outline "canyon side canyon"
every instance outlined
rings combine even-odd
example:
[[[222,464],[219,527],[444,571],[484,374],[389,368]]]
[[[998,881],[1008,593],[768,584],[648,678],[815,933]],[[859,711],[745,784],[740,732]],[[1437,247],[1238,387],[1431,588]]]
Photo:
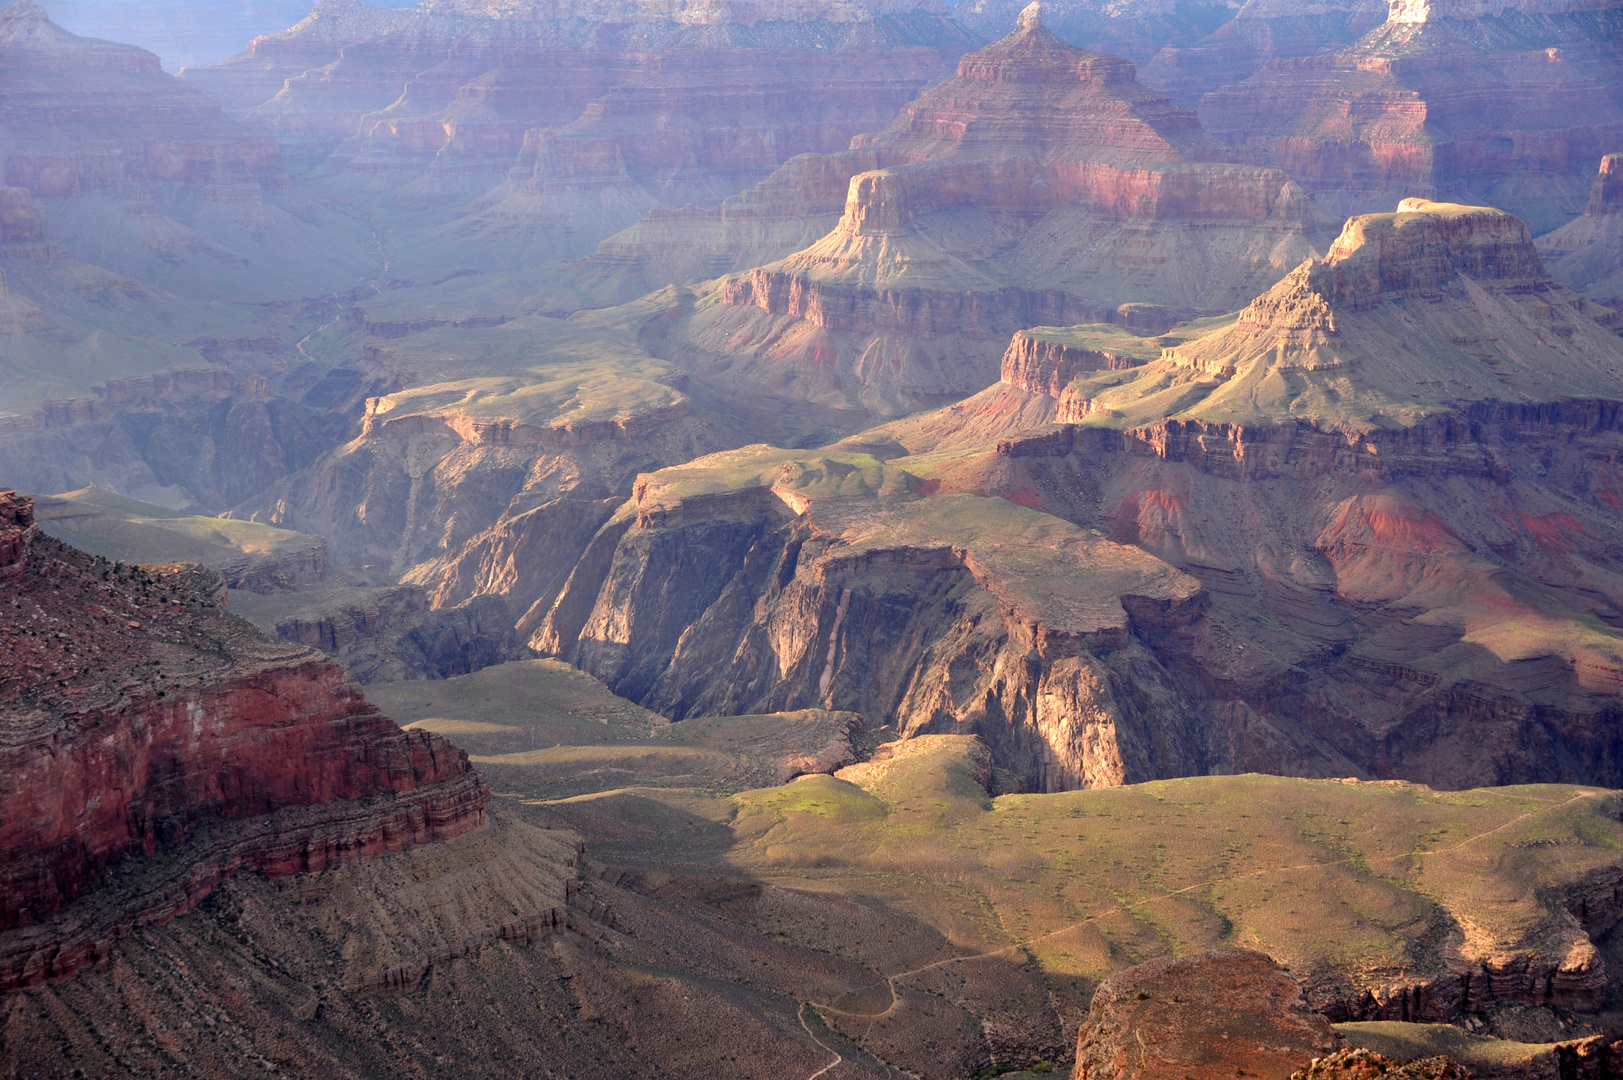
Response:
[[[1623,59],[1621,0],[504,0],[19,3],[0,9],[0,1077],[406,1077],[1211,1080],[1612,1080],[1623,1075]]]

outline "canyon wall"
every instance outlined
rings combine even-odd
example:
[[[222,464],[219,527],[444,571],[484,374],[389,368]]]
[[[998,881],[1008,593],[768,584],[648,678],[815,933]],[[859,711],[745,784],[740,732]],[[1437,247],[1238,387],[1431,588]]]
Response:
[[[239,865],[274,875],[308,871],[344,859],[456,836],[482,824],[489,795],[462,752],[435,735],[402,731],[376,710],[335,666],[305,649],[268,642],[218,606],[219,578],[184,564],[151,570],[106,563],[38,534],[29,501],[7,493],[0,509],[0,565],[15,603],[6,631],[14,663],[0,682],[7,718],[0,862],[6,883],[0,915],[6,989],[65,975],[105,954],[109,938],[139,922],[164,920],[186,909]],[[282,815],[280,828],[220,842],[168,896],[136,896],[140,910],[111,913],[112,927],[78,919],[73,903],[107,867],[175,848],[217,822]]]

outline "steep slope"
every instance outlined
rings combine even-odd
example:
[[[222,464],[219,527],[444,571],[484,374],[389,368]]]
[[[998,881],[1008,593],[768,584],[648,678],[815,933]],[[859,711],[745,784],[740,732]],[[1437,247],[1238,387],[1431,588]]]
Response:
[[[1037,322],[1128,320],[1123,303],[1158,305],[1184,313],[1225,310],[1251,297],[1311,251],[1312,207],[1280,171],[1223,163],[1225,150],[1203,132],[1194,116],[1137,82],[1130,62],[1072,48],[1043,27],[1040,5],[1032,4],[1014,35],[960,60],[958,76],[927,91],[884,131],[858,139],[845,155],[797,159],[745,200],[722,206],[719,236],[751,237],[753,230],[727,231],[734,212],[767,220],[755,239],[779,240],[777,225],[834,194],[845,211],[817,243],[723,284],[719,305],[700,310],[682,330],[695,374],[741,388],[883,411],[905,410],[977,389],[991,381],[997,354],[1012,329]],[[759,248],[734,253],[745,266],[769,252]],[[626,233],[611,242],[623,258],[635,239]],[[695,236],[675,233],[692,248]],[[656,233],[664,218],[645,223]]]
[[[1623,154],[1610,154],[1601,159],[1598,173],[1582,216],[1539,238],[1536,242],[1540,254],[1553,275],[1596,300],[1616,306],[1623,293]]]
[[[1012,343],[1000,385],[941,412],[891,424],[819,453],[760,450],[655,473],[589,546],[532,646],[570,658],[630,696],[676,714],[825,704],[895,721],[903,732],[973,729],[1024,782],[1047,789],[1216,770],[1393,776],[1450,786],[1538,779],[1614,783],[1623,773],[1608,734],[1623,693],[1616,446],[1623,363],[1615,316],[1547,276],[1520,220],[1495,210],[1409,201],[1396,213],[1352,219],[1323,262],[1307,262],[1237,315],[1147,341],[1108,327],[1032,331]],[[1118,577],[1149,553],[1157,573],[1178,584],[1164,594]],[[1085,559],[1057,554],[1091,529],[1113,540]],[[853,572],[868,547],[884,548],[898,570]],[[1000,573],[985,544],[1058,563],[1016,562]],[[1076,613],[1115,610],[1110,635]],[[1029,609],[1007,589],[1039,591]],[[1043,640],[1073,642],[1050,655]]]
[[[1200,119],[1214,135],[1258,149],[1269,162],[1289,172],[1323,203],[1343,212],[1368,212],[1410,195],[1498,205],[1526,218],[1538,233],[1563,224],[1582,210],[1591,161],[1623,147],[1623,80],[1618,76],[1623,7],[1611,2],[1574,5],[1533,0],[1488,4],[1441,0],[1393,4],[1387,21],[1336,55],[1273,61],[1246,82],[1214,91],[1201,100]]]
[[[138,925],[163,922],[184,911],[241,865],[275,875],[314,870],[341,860],[457,836],[482,825],[489,794],[462,752],[434,735],[400,732],[334,665],[306,649],[269,642],[218,606],[219,578],[193,565],[152,570],[109,564],[38,534],[28,499],[0,495],[0,571],[9,582],[8,663],[0,685],[5,720],[4,765],[0,770],[0,873],[6,881],[0,913],[0,985],[9,990],[72,973],[106,956],[111,942]],[[104,871],[116,865],[125,870],[115,882]]]

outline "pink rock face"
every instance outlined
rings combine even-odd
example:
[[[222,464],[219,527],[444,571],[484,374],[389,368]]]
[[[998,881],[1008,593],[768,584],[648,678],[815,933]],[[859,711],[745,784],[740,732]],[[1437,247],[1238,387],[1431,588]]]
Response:
[[[12,659],[0,679],[0,931],[15,931],[47,918],[81,893],[101,869],[124,858],[169,848],[211,821],[256,818],[300,808],[333,811],[305,815],[296,831],[234,846],[198,889],[160,908],[176,914],[239,864],[275,875],[318,869],[331,861],[458,835],[482,824],[489,794],[461,751],[436,735],[402,731],[372,705],[342,670],[307,649],[266,640],[216,605],[217,577],[188,565],[150,570],[112,566],[36,533],[30,500],[0,493],[0,566],[10,601],[1,647]],[[35,974],[66,974],[62,962],[52,961]],[[23,979],[19,972],[0,971],[0,983]]]
[[[1081,373],[1090,371],[1121,370],[1143,364],[1141,359],[1107,351],[1068,346],[1057,342],[1047,341],[1023,330],[1014,335],[1002,361],[1001,382],[1031,392],[1059,398],[1064,389]]]

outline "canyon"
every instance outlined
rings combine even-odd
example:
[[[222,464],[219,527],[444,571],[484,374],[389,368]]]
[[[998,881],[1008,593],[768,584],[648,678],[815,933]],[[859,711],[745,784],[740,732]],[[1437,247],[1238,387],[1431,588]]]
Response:
[[[0,565],[0,1076],[226,1075],[922,1078],[1197,1077],[1609,1080],[1623,1072],[1623,815],[1623,550],[1623,250],[1618,8],[1612,0],[1300,4],[883,0],[318,3],[308,11],[253,4],[230,58],[93,39],[82,4],[51,11],[24,0],[0,20],[0,487]]]

